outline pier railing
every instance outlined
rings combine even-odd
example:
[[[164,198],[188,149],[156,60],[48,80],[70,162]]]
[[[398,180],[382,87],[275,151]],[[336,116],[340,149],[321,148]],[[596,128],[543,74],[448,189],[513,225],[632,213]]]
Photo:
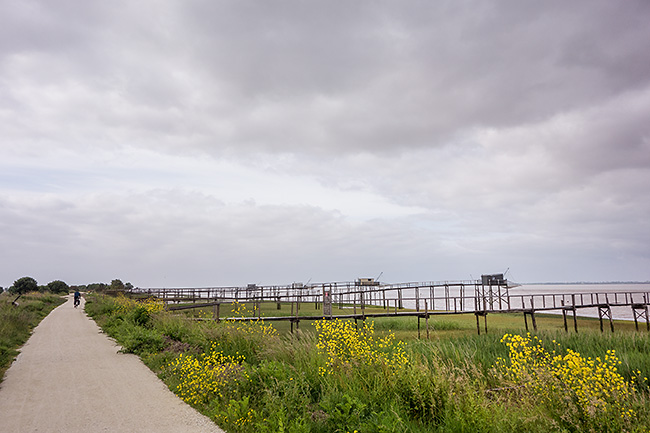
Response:
[[[265,317],[265,320],[291,320],[295,321],[326,317],[338,317],[361,318],[386,315],[428,317],[432,315],[474,313],[477,317],[477,329],[479,316],[486,317],[488,313],[523,313],[528,327],[527,317],[532,318],[532,325],[536,328],[535,313],[557,311],[565,316],[565,329],[567,311],[573,314],[575,326],[577,330],[576,311],[585,308],[597,309],[600,320],[609,319],[613,330],[611,307],[630,307],[638,329],[638,321],[645,321],[649,331],[648,304],[650,300],[650,292],[646,291],[520,294],[510,294],[507,281],[487,286],[480,281],[432,282],[414,282],[391,284],[375,282],[365,284],[355,282],[340,282],[262,286],[256,284],[240,287],[174,288],[161,288],[133,289],[140,294],[145,293],[163,300],[169,308],[175,310],[233,303],[275,303],[280,308],[282,304],[291,304],[292,316]],[[332,305],[340,307],[337,315],[332,314]],[[315,308],[304,308],[305,304],[312,303]],[[344,310],[350,314],[340,314]]]

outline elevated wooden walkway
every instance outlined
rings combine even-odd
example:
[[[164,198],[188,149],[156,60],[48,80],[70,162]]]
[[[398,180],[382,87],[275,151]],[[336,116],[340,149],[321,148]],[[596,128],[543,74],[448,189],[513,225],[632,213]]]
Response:
[[[484,328],[487,333],[487,315],[497,313],[522,313],[527,330],[529,318],[533,329],[537,329],[535,313],[561,312],[564,318],[564,328],[568,331],[567,314],[573,317],[573,327],[577,333],[577,311],[584,309],[597,309],[602,332],[604,321],[608,321],[610,330],[614,331],[612,307],[630,307],[637,331],[641,322],[645,321],[646,330],[650,332],[650,318],[648,312],[649,292],[638,291],[577,293],[571,294],[553,293],[525,295],[511,295],[509,281],[499,275],[474,281],[440,282],[415,282],[392,284],[381,283],[370,279],[362,279],[352,282],[313,283],[308,285],[298,283],[282,286],[249,285],[244,287],[172,288],[160,288],[134,289],[135,293],[151,295],[163,300],[169,310],[181,310],[197,308],[213,307],[214,319],[221,320],[220,305],[235,303],[252,304],[270,303],[291,305],[291,315],[263,317],[264,321],[289,321],[299,327],[299,321],[337,318],[361,320],[377,317],[418,317],[418,330],[420,319],[424,319],[427,323],[430,316],[458,314],[475,314],[477,323],[477,332],[481,334],[480,317],[484,317]],[[332,314],[332,305],[351,309],[349,314]],[[314,303],[314,314],[307,314],[301,306]],[[228,320],[249,321],[259,317],[229,317]]]

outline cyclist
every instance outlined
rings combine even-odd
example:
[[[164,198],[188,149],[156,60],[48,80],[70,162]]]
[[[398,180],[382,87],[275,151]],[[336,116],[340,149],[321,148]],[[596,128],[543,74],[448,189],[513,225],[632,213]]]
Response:
[[[74,294],[74,307],[76,308],[80,303],[81,294],[80,293],[77,289]]]

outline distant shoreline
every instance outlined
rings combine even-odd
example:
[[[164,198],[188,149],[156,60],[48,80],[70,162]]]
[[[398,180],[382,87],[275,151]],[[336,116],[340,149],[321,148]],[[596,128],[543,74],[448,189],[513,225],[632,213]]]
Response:
[[[650,281],[618,281],[596,282],[587,282],[581,281],[579,282],[534,282],[518,283],[524,285],[603,285],[626,284],[650,284]]]

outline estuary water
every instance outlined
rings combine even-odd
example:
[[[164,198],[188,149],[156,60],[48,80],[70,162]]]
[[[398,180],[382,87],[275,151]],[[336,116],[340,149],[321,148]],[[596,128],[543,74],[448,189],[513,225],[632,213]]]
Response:
[[[623,294],[626,293],[634,293],[634,302],[642,302],[643,296],[642,292],[646,293],[650,296],[650,283],[633,283],[589,284],[585,283],[583,284],[526,284],[509,290],[509,295],[533,295],[546,294],[550,295],[559,294],[576,295],[590,293],[608,294],[615,293]],[[634,320],[632,308],[628,306],[626,307],[612,307],[612,315],[614,319],[621,320]],[[598,317],[598,312],[597,308],[590,308],[586,309],[578,309],[577,314],[581,316],[592,317]],[[550,312],[561,314],[561,310]],[[600,296],[601,301],[605,298]],[[611,302],[613,298],[609,296]],[[648,302],[650,302],[650,297],[648,297]]]
[[[499,310],[531,308],[531,297],[535,294],[533,302],[536,309],[556,306],[560,308],[564,299],[565,305],[571,305],[572,301],[571,295],[575,295],[576,305],[605,304],[623,303],[627,300],[632,300],[636,303],[650,302],[650,283],[636,283],[592,284],[583,283],[579,284],[526,284],[512,288],[507,291],[509,298],[495,296],[488,302],[487,309]],[[428,299],[430,308],[441,311],[475,311],[476,305],[474,286],[471,284],[466,286],[463,293],[459,287],[449,287],[448,294],[450,300],[445,300],[445,294],[440,287],[436,288],[433,300],[428,289],[420,289],[419,294],[413,289],[403,289],[403,295],[404,299],[403,304],[405,308],[415,309],[418,301],[420,311],[425,308],[424,299]],[[634,320],[633,312],[631,306],[624,307],[612,307],[612,318],[619,320]],[[598,317],[598,308],[578,308],[575,313],[580,316],[591,317]],[[389,305],[395,305],[396,291],[386,295],[389,299]],[[561,314],[562,309],[543,311],[552,314]],[[459,301],[463,297],[464,305]],[[500,293],[505,295],[505,290]],[[482,304],[479,309],[484,309]]]

